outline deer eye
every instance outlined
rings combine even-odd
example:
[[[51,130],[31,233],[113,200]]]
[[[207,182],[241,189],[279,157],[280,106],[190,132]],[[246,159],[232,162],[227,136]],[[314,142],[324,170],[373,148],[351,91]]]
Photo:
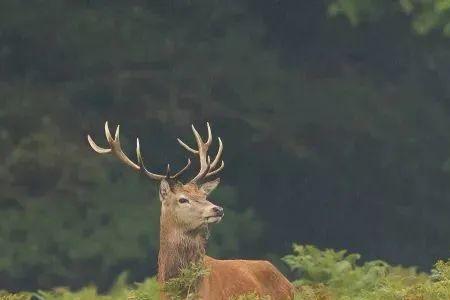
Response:
[[[185,198],[181,198],[178,200],[180,204],[187,203],[189,203],[189,200]]]

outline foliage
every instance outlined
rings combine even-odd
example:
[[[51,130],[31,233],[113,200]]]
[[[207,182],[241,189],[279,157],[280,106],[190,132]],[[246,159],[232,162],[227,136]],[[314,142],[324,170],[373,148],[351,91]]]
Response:
[[[128,274],[124,273],[120,275],[108,294],[99,294],[95,286],[91,286],[85,287],[78,291],[73,292],[65,288],[57,288],[50,292],[40,291],[33,295],[33,299],[44,300],[121,300],[125,299],[132,300],[150,300],[159,299],[159,291],[157,282],[155,278],[150,278],[141,283],[137,283],[131,286],[126,285],[127,275]]]
[[[311,284],[309,285],[297,286],[296,289],[296,293],[294,297],[294,300],[331,300],[335,298],[327,287],[326,285],[322,284]]]
[[[295,300],[351,300],[355,299],[364,300],[435,300],[450,299],[450,260],[437,262],[429,274],[418,273],[415,268],[393,267],[379,261],[370,261],[360,265],[356,265],[359,255],[327,249],[321,250],[313,246],[294,245],[294,253],[283,258],[296,274],[297,280],[293,282],[296,286]],[[120,276],[107,294],[99,294],[95,286],[89,286],[76,291],[71,291],[65,288],[55,288],[51,291],[40,291],[36,293],[29,293],[9,294],[5,292],[0,292],[0,300],[29,300],[33,294],[33,299],[44,300],[144,300],[154,300],[159,299],[159,288],[155,278],[150,278],[142,283],[127,285],[127,273]],[[174,299],[193,299],[192,288],[201,277],[205,276],[208,272],[202,265],[192,265],[182,270],[180,277],[170,280],[162,289]],[[258,297],[254,292],[231,299],[235,300],[269,300],[269,297]]]
[[[370,300],[384,299],[389,300],[429,300],[448,299],[450,295],[450,261],[438,261],[430,275],[419,273],[414,268],[392,267],[381,261],[370,261],[360,265],[355,264],[360,257],[356,254],[350,254],[346,255],[346,251],[336,251],[328,249],[320,250],[313,246],[294,245],[294,254],[286,256],[284,260],[301,278],[293,283],[297,286],[297,294],[295,299],[304,300],[349,300],[353,299]]]
[[[321,250],[311,245],[304,246],[295,244],[293,247],[294,254],[286,256],[283,259],[296,274],[300,279],[294,282],[297,286],[316,284],[323,284],[333,291],[336,295],[340,296],[340,292],[345,289],[345,293],[350,296],[356,296],[363,290],[368,290],[373,289],[386,274],[389,267],[385,262],[379,261],[372,261],[364,263],[362,266],[358,266],[357,262],[360,258],[360,254],[346,254],[346,250],[336,251],[329,249]]]
[[[30,300],[31,295],[29,294],[31,293],[17,293],[13,294],[5,292],[0,290],[0,300]]]
[[[385,15],[400,12],[411,17],[412,21],[412,26],[417,33],[422,35],[437,30],[441,31],[446,37],[450,37],[450,0],[399,0],[391,1],[369,0],[336,0],[329,5],[329,13],[334,16],[342,14],[346,16],[352,24],[356,25],[359,23],[374,20],[378,20]]]
[[[163,290],[172,300],[195,300],[197,296],[197,292],[196,288],[201,279],[205,276],[209,274],[209,270],[206,268],[202,262],[196,264],[194,263],[180,270],[180,274],[176,277],[171,279],[164,283]]]
[[[450,282],[449,278],[450,270],[450,261],[439,261],[435,264],[435,268],[431,272],[431,276],[427,278],[409,278],[397,273],[393,272],[387,276],[376,290],[369,291],[365,291],[363,299],[372,300],[381,299],[394,300],[398,299],[405,300],[433,300],[448,299],[450,296]]]

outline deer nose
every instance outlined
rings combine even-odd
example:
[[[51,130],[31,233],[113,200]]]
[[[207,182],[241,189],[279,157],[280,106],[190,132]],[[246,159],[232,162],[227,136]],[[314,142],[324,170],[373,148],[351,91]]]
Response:
[[[223,216],[224,215],[223,208],[219,206],[214,206],[212,209],[214,213],[215,213],[219,216]]]

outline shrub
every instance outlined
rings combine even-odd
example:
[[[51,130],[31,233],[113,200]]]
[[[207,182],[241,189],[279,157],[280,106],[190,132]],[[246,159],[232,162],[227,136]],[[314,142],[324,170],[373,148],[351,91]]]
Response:
[[[437,300],[450,299],[450,261],[438,261],[429,275],[417,272],[416,268],[394,267],[382,261],[377,260],[358,265],[357,261],[361,258],[359,254],[347,254],[345,250],[337,251],[329,249],[321,250],[313,246],[294,245],[294,254],[286,256],[283,259],[296,274],[300,278],[293,282],[297,288],[296,300],[381,300]]]
[[[373,261],[365,263],[361,266],[357,266],[357,262],[360,258],[360,254],[347,254],[346,250],[336,251],[330,249],[322,250],[310,245],[305,246],[296,244],[293,246],[294,254],[285,256],[283,259],[300,278],[293,283],[298,286],[306,285],[324,284],[337,295],[345,294],[350,295],[355,295],[359,294],[361,290],[373,289],[386,274],[389,268],[388,264],[382,261]],[[317,286],[320,291],[322,286]]]
[[[196,264],[192,263],[191,265],[187,267],[182,269],[179,276],[171,279],[166,282],[163,287],[163,291],[173,300],[186,300],[195,299],[197,291],[195,289],[200,279],[209,273],[209,270],[205,268],[204,264],[200,263]]]

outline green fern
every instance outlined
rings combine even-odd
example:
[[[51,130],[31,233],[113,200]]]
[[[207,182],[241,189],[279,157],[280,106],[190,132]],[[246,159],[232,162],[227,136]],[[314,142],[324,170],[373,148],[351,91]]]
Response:
[[[236,297],[231,298],[230,300],[272,300],[270,296],[262,296],[264,297],[259,296],[255,293],[250,293]]]
[[[0,300],[30,300],[31,296],[29,293],[20,293],[14,294],[8,293],[4,291],[0,291]]]
[[[358,265],[359,255],[355,254],[348,254],[344,251],[321,250],[313,246],[294,245],[294,254],[287,256],[283,259],[300,278],[293,283],[297,286],[296,300],[407,300],[441,300],[450,299],[450,261],[438,261],[429,275],[417,272],[416,268],[393,267],[381,261],[373,261]]]
[[[179,276],[171,279],[167,281],[164,285],[162,289],[172,300],[176,300],[195,299],[197,291],[196,289],[199,282],[205,275],[209,274],[209,270],[205,268],[203,263],[193,263],[187,267],[182,269]]]

